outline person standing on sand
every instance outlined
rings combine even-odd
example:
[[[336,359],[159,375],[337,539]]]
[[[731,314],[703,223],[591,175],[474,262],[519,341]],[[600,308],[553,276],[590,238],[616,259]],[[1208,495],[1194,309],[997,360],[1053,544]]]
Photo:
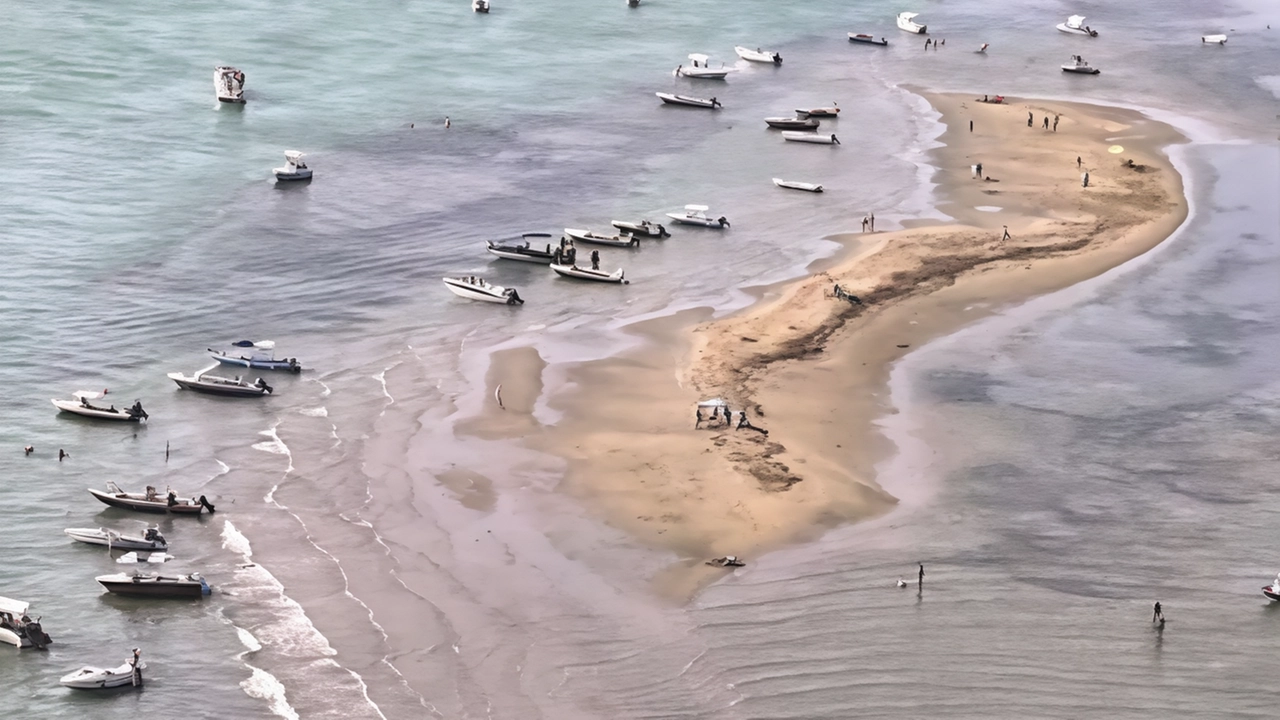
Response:
[[[862,228],[862,233],[866,233],[868,229],[868,219],[865,215],[861,222]]]
[[[699,429],[700,425],[704,420],[701,409],[700,407],[696,409],[695,417],[696,415],[695,429]]]
[[[983,178],[983,168],[982,163],[976,163],[976,173],[978,178],[981,179]]]
[[[875,225],[875,219],[874,212],[870,212],[869,219],[870,228],[871,232],[875,232],[874,223]]]
[[[1060,117],[1061,116],[1055,115],[1053,121],[1053,132],[1056,132]]]
[[[1003,235],[1001,240],[1002,242],[1010,240],[1011,236],[1008,230],[1007,225],[1003,225]]]
[[[1034,122],[1034,118],[1033,113],[1029,110],[1028,116],[1027,127],[1033,127]]]
[[[973,120],[969,120],[969,130],[972,134],[974,128],[974,124]]]
[[[1049,129],[1049,125],[1050,121],[1048,116],[1047,115],[1044,117],[1043,124],[1043,129]]]
[[[1082,176],[1082,185],[1085,189],[1089,186],[1089,172],[1085,171]]]
[[[1082,160],[1080,156],[1078,156],[1077,159],[1077,168],[1080,169],[1082,165]]]

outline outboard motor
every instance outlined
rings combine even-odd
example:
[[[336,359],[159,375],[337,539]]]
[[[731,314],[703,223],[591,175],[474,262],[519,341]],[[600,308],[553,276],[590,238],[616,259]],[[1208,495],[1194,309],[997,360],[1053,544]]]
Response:
[[[726,228],[730,227],[730,224],[726,217],[723,216],[718,219],[718,222],[721,226]]]
[[[47,650],[47,644],[52,642],[51,638],[45,634],[38,619],[33,621],[28,619],[24,623],[24,628],[27,636],[33,647],[39,650]]]
[[[508,299],[507,304],[511,305],[520,304],[524,304],[524,300],[519,296],[517,291],[513,288],[508,291]]]
[[[206,509],[211,514],[215,512],[215,508],[212,503],[208,501],[205,495],[200,495],[198,499],[199,504]]]
[[[260,377],[255,381],[254,386],[263,389],[267,394],[271,394],[273,391],[272,387],[267,384],[263,378]]]
[[[660,224],[657,226],[658,230],[658,237],[669,237],[670,235],[668,231],[666,231],[663,225]]]

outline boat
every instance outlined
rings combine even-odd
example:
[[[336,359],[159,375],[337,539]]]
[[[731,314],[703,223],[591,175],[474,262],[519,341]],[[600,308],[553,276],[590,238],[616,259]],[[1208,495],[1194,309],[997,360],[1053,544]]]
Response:
[[[473,12],[486,14],[490,12],[490,4],[489,0],[472,0],[472,6]]]
[[[672,72],[675,77],[684,77],[692,79],[709,79],[722,80],[734,69],[722,66],[718,68],[710,68],[708,56],[701,54],[695,53],[687,56],[692,65],[688,66],[680,65]]]
[[[1078,74],[1096,75],[1100,73],[1098,69],[1091,67],[1081,56],[1073,55],[1070,63],[1060,66],[1064,72]]]
[[[624,232],[637,237],[653,238],[658,239],[669,237],[670,235],[661,224],[654,224],[646,219],[638,223],[626,221],[612,220],[612,226]]]
[[[779,178],[773,178],[772,180],[775,185],[781,188],[792,189],[816,193],[820,193],[824,191],[823,186],[819,184],[783,180]]]
[[[219,103],[240,104],[245,104],[244,91],[245,74],[234,67],[228,66],[217,66],[215,70],[215,92]]]
[[[60,411],[91,418],[123,422],[143,422],[149,417],[142,407],[140,401],[136,401],[133,406],[122,410],[112,405],[105,407],[95,405],[89,402],[105,396],[106,392],[100,393],[89,391],[78,391],[72,394],[74,400],[51,399],[52,404]]]
[[[1217,34],[1213,35],[1208,35],[1202,36],[1202,44],[1216,44],[1225,45],[1228,39],[1225,34]]]
[[[485,302],[515,305],[525,303],[514,288],[507,288],[490,284],[484,279],[477,276],[456,277],[443,277],[443,282],[453,294],[463,298]]]
[[[912,12],[901,12],[896,19],[897,27],[904,31],[916,34],[927,34],[927,25],[917,23],[913,20],[920,14]]]
[[[1280,573],[1278,573],[1275,581],[1269,586],[1264,586],[1262,589],[1264,596],[1274,601],[1280,601]]]
[[[694,107],[710,109],[715,109],[723,107],[715,97],[708,99],[662,92],[658,92],[654,94],[661,99],[665,104]]]
[[[160,551],[154,552],[145,552],[131,551],[122,555],[116,560],[117,564],[138,564],[142,563],[157,564],[163,563],[173,559],[175,556]]]
[[[705,214],[709,206],[701,205],[686,205],[683,213],[675,212],[665,214],[679,223],[719,229],[727,228],[731,225],[724,216],[714,220]]]
[[[569,238],[586,243],[616,247],[639,247],[639,238],[625,233],[612,236],[606,236],[583,229],[565,228],[565,233]]]
[[[822,134],[803,132],[784,131],[781,136],[787,141],[820,144],[839,145],[840,143],[835,134]]]
[[[741,567],[745,565],[744,562],[735,556],[731,555],[721,557],[706,561],[706,564],[714,567],[718,567],[722,568],[727,567]]]
[[[550,264],[555,257],[549,242],[544,250],[531,247],[531,239],[549,239],[553,236],[548,233],[524,233],[519,237],[523,244],[514,244],[510,241],[487,241],[488,252],[504,259],[543,264]]]
[[[1088,36],[1097,38],[1098,32],[1084,25],[1085,16],[1073,15],[1068,18],[1064,23],[1061,23],[1056,26],[1058,30],[1064,33]]]
[[[114,482],[109,481],[105,492],[91,488],[87,490],[102,502],[110,506],[123,509],[146,512],[192,515],[199,515],[205,508],[212,514],[216,507],[203,495],[192,499],[179,498],[176,493],[169,488],[162,497],[153,486],[147,486],[144,494],[123,492]]]
[[[550,268],[560,276],[607,283],[630,284],[625,278],[623,269],[618,269],[612,273],[586,268],[582,268],[575,265],[566,265],[551,263]]]
[[[305,153],[294,150],[285,151],[286,164],[281,167],[273,168],[272,172],[278,181],[302,181],[312,179],[313,172],[302,159]]]
[[[65,534],[77,541],[88,544],[106,546],[111,549],[155,551],[163,551],[168,549],[166,540],[157,528],[148,528],[136,536],[126,535],[107,528],[69,528],[64,530]]]
[[[642,0],[627,0],[627,6],[633,8],[638,7],[641,1]]]
[[[840,112],[840,108],[834,104],[830,107],[800,109],[796,109],[795,112],[798,117],[833,118],[838,117]]]
[[[276,359],[274,355],[275,343],[269,340],[259,341],[242,340],[230,343],[230,346],[241,350],[235,356],[226,352],[215,351],[211,348],[207,349],[211,356],[221,364],[260,370],[278,370],[298,373],[302,371],[302,367],[296,358],[286,358]]]
[[[121,595],[140,597],[161,598],[198,598],[211,594],[211,588],[199,573],[174,576],[167,576],[154,573],[136,573],[118,573],[98,576],[94,579],[110,592]]]
[[[39,618],[32,620],[27,614],[29,603],[5,597],[0,597],[0,642],[11,644],[19,648],[33,647],[42,650],[53,640],[43,631]]]
[[[848,33],[848,38],[850,42],[874,45],[885,46],[889,45],[888,40],[882,37],[878,39],[871,35],[860,33]]]
[[[750,62],[765,63],[771,63],[777,65],[782,64],[783,59],[779,53],[762,50],[758,48],[754,51],[742,46],[735,46],[735,53],[742,59]]]
[[[207,374],[218,366],[216,364],[188,376],[175,372],[166,375],[182,389],[208,394],[235,397],[262,397],[272,393],[273,388],[260,377],[252,383],[244,382],[238,375],[234,379]]]
[[[772,128],[784,130],[816,130],[820,124],[819,120],[812,118],[807,118],[795,117],[791,118],[779,117],[764,118],[767,125]]]
[[[64,686],[76,689],[106,689],[129,685],[137,687],[142,685],[142,670],[146,668],[146,664],[140,660],[140,651],[135,648],[131,660],[115,668],[107,669],[90,666],[85,666],[62,677],[59,682]]]

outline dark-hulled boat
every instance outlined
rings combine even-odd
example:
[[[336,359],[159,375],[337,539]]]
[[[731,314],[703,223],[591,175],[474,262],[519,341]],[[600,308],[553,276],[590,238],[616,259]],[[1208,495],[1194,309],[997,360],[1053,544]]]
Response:
[[[550,243],[546,243],[545,250],[533,247],[531,239],[548,240],[554,236],[548,233],[524,233],[519,238],[520,242],[517,244],[514,239],[507,241],[487,241],[487,248],[490,253],[504,259],[541,264],[550,264],[554,258]]]
[[[211,588],[198,572],[187,575],[174,576],[146,573],[117,573],[95,577],[97,582],[110,592],[126,596],[160,598],[197,598],[211,594]]]

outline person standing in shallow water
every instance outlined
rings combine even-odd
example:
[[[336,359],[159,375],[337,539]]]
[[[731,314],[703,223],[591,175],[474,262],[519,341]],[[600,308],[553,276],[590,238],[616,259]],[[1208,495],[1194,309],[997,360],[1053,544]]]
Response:
[[[1152,622],[1158,622],[1163,623],[1164,619],[1161,602],[1157,601],[1154,605]]]
[[[919,564],[918,577],[918,588],[922,589],[925,573],[922,562],[917,564]]]

